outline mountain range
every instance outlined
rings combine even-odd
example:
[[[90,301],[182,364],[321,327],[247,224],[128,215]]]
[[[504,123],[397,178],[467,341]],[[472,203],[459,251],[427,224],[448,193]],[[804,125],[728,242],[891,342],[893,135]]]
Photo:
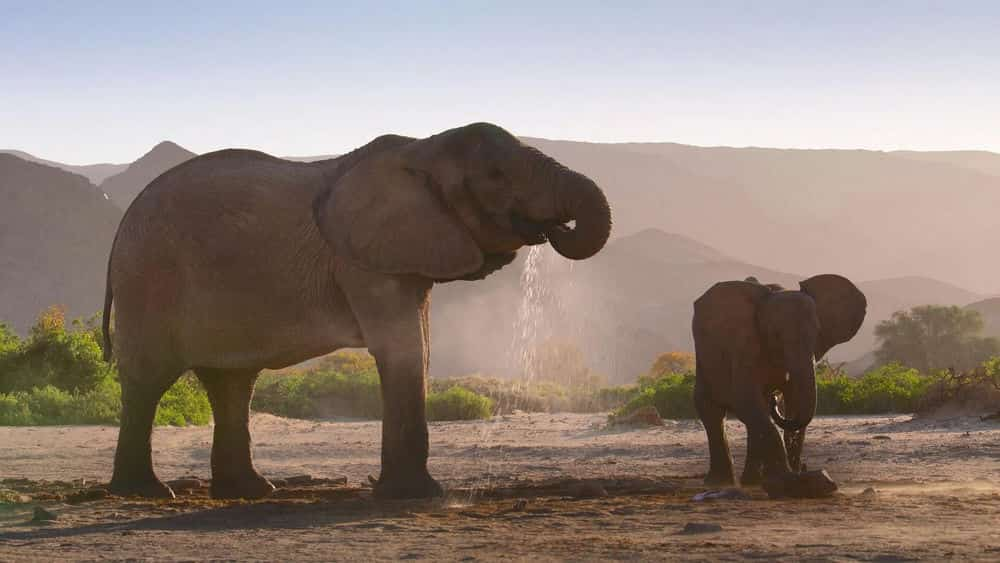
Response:
[[[753,276],[790,287],[814,273],[837,272],[853,278],[869,297],[869,313],[859,337],[831,352],[836,361],[860,358],[873,347],[873,326],[896,310],[926,303],[963,305],[982,301],[992,294],[1000,265],[990,258],[1000,239],[993,227],[992,212],[1000,203],[1000,155],[983,152],[897,152],[708,147],[661,143],[600,144],[525,138],[527,142],[596,180],[605,190],[614,209],[615,229],[611,243],[592,260],[569,264],[545,248],[536,251],[532,264],[541,274],[538,300],[526,303],[520,278],[529,251],[510,266],[481,282],[444,284],[435,290],[432,368],[435,373],[510,372],[525,351],[518,341],[526,336],[571,340],[584,349],[593,368],[616,380],[630,380],[664,350],[691,349],[690,323],[691,302],[715,281]],[[0,190],[7,204],[0,211],[0,317],[23,331],[42,308],[54,303],[66,304],[71,314],[89,314],[100,309],[107,252],[122,211],[151,179],[196,154],[166,140],[130,164],[65,165],[11,150],[0,156]]]

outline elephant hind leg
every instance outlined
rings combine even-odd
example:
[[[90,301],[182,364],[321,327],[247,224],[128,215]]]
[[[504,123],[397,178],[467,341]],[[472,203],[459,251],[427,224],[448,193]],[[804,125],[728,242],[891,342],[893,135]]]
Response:
[[[695,404],[698,414],[707,434],[710,453],[710,469],[705,478],[705,484],[711,486],[730,486],[734,484],[734,477],[732,459],[724,426],[724,422],[726,413],[725,409],[711,400],[703,389],[695,388]]]
[[[257,499],[268,495],[276,489],[269,481],[258,473],[253,465],[249,427],[249,407],[258,373],[254,370],[232,370],[197,368],[195,372],[207,392],[212,407],[214,422],[213,444],[211,454],[212,479],[211,492],[213,498],[238,498]]]
[[[173,491],[155,476],[152,462],[151,439],[154,420],[158,403],[163,394],[180,377],[181,369],[169,369],[160,361],[136,362],[124,358],[118,362],[122,389],[122,411],[112,479],[109,488],[111,493],[123,496],[139,496],[151,498],[174,498]]]

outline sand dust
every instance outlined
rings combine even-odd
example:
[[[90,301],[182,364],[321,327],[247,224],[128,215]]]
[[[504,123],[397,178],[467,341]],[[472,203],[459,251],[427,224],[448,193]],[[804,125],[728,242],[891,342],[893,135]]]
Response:
[[[309,422],[256,414],[253,420],[256,461],[261,472],[274,479],[307,474],[319,480],[281,488],[273,499],[256,502],[215,502],[196,489],[168,502],[107,498],[69,504],[66,494],[108,481],[117,429],[106,427],[0,428],[0,486],[33,496],[33,502],[0,509],[0,560],[113,559],[205,560],[538,559],[604,560],[608,559],[719,560],[768,559],[857,560],[1000,560],[1000,422],[961,417],[923,421],[909,417],[820,417],[810,427],[804,460],[811,469],[826,468],[842,487],[831,499],[770,501],[757,489],[749,489],[751,500],[691,501],[707,468],[705,437],[697,421],[668,422],[664,427],[606,430],[604,415],[520,414],[482,422],[432,423],[430,471],[451,491],[444,501],[381,503],[371,499],[367,476],[378,474],[379,422]],[[158,428],[154,436],[155,463],[161,478],[207,477],[212,428]],[[741,424],[728,423],[737,463],[742,462],[744,435]],[[28,523],[39,504],[59,517],[50,523]]]

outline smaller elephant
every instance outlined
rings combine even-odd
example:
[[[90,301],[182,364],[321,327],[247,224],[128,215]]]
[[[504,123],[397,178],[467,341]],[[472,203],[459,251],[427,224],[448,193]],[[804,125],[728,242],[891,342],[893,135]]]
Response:
[[[787,290],[775,284],[763,285],[754,278],[717,283],[695,301],[692,327],[696,352],[695,406],[706,431],[710,450],[710,467],[705,483],[715,486],[734,485],[733,463],[723,424],[727,414],[733,414],[746,425],[748,438],[746,462],[741,481],[743,485],[762,484],[771,496],[808,494],[798,481],[806,427],[815,415],[817,394],[814,363],[835,345],[848,341],[856,334],[865,318],[867,301],[863,293],[849,280],[839,275],[823,274],[800,282],[800,290]],[[775,395],[779,391],[783,398],[783,415],[778,409]],[[772,421],[784,430],[784,445]]]

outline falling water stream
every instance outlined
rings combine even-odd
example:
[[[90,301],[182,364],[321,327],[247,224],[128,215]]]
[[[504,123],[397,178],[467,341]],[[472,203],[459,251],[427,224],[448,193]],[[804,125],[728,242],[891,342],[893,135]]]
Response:
[[[527,390],[538,375],[537,344],[547,336],[546,321],[546,307],[552,304],[555,293],[551,287],[552,267],[555,257],[554,253],[548,245],[530,246],[520,277],[521,301],[518,306],[513,335],[507,351],[508,363],[516,378],[514,386],[515,393]],[[492,449],[494,425],[503,421],[501,416],[485,423],[479,437],[479,448],[486,453],[484,473],[472,487],[472,491],[487,489],[493,484],[493,470]],[[515,409],[521,405],[498,404],[498,413]],[[506,457],[506,452],[501,447],[499,453],[501,463]]]

